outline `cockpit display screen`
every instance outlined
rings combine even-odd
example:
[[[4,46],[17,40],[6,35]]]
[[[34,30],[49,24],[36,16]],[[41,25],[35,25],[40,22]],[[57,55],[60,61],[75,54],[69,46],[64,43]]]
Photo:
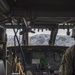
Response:
[[[43,52],[33,52],[32,54],[32,58],[35,59],[45,58],[45,53]]]

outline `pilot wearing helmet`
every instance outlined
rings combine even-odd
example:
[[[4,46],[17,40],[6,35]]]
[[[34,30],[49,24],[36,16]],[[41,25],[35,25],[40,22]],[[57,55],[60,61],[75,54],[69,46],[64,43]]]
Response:
[[[66,51],[63,56],[60,68],[59,69],[59,75],[75,75],[75,45],[73,45],[73,46],[67,49],[66,50]],[[75,26],[72,31],[72,36],[75,40]]]

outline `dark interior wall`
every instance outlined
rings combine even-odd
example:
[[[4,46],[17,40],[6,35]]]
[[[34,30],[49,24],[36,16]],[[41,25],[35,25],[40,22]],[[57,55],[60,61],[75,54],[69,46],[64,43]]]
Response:
[[[73,0],[7,0],[8,4],[12,7],[20,7],[24,8],[37,9],[45,9],[58,10],[56,9],[60,10],[58,9],[63,10],[74,10],[75,8],[74,9],[75,5],[75,1]]]

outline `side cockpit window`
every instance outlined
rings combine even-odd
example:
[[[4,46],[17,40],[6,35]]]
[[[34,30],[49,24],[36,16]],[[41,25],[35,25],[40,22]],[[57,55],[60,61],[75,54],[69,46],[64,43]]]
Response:
[[[17,47],[18,44],[17,41],[15,37],[15,35],[13,31],[13,29],[6,29],[7,37],[7,46],[14,46],[14,42],[15,43]],[[17,33],[17,36],[21,45],[22,42],[22,37],[23,36],[19,35],[19,30]],[[16,30],[17,32],[17,29]]]

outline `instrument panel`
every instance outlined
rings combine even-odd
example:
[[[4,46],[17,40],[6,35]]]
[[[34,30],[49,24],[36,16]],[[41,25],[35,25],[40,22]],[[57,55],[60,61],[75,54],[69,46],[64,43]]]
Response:
[[[63,47],[59,46],[22,46],[22,48],[25,58],[25,65],[27,73],[28,75],[29,72],[33,74],[31,75],[53,75],[51,74],[55,72],[55,74],[58,70],[59,69],[62,58],[63,53],[66,49],[67,48],[69,47],[65,47],[61,46]],[[16,50],[17,54],[17,56],[21,59],[22,59],[20,55],[21,55],[20,52],[19,47],[17,46],[13,47],[7,47],[9,48],[7,49]],[[20,60],[21,62],[23,61],[21,60]]]
[[[60,64],[62,56],[62,53],[54,52],[28,52],[28,51],[25,53],[26,61],[27,64],[35,66],[36,65],[44,65],[44,68],[47,69],[51,69],[51,68],[55,70],[59,69]],[[28,55],[28,53],[29,53],[29,54]]]

